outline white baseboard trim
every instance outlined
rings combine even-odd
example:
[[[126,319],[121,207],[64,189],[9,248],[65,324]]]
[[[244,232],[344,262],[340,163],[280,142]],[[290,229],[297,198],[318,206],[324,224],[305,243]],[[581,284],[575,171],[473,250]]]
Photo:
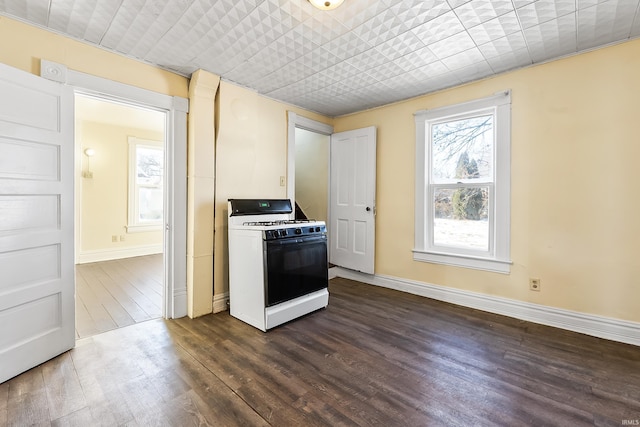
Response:
[[[78,254],[77,264],[81,264],[106,261],[120,259],[163,253],[163,247],[162,243],[157,245],[150,245],[122,248],[117,249],[84,251]]]
[[[229,293],[227,292],[221,294],[213,296],[213,314],[228,310]]]
[[[350,279],[373,285],[401,291],[492,313],[581,333],[614,341],[640,346],[640,323],[583,313],[488,295],[384,275],[370,275],[334,266],[330,271],[330,276]]]

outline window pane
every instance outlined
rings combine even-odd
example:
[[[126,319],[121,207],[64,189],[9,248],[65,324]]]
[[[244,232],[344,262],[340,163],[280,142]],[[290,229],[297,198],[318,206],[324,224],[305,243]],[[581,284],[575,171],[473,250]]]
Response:
[[[139,187],[139,222],[158,222],[162,220],[163,214],[163,192],[162,188],[157,188]]]
[[[453,189],[434,188],[434,228],[433,233],[435,246],[448,246],[487,251],[489,247],[489,224],[488,219],[489,187],[468,187]]]
[[[164,158],[162,149],[138,146],[136,149],[136,157],[137,185],[162,185],[163,167],[163,162]]]
[[[432,178],[434,182],[465,182],[465,180],[481,179],[485,181],[493,179],[493,115],[481,116],[435,124],[431,127],[432,155]]]

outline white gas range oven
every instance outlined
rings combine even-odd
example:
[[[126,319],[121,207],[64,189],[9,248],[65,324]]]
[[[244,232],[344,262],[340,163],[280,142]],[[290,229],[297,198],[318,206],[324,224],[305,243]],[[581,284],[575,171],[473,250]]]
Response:
[[[328,268],[326,224],[321,221],[291,219],[293,210],[290,199],[230,199],[228,214],[229,274],[229,302],[231,315],[263,331],[267,330],[324,307],[328,306]]]

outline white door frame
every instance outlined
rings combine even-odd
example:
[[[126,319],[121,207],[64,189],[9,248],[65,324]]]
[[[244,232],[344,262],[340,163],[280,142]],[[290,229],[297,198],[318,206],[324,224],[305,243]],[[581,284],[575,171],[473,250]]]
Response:
[[[48,61],[41,60],[41,76],[45,78],[72,86],[77,93],[88,94],[110,100],[116,100],[146,107],[165,112],[167,118],[166,123],[165,154],[167,161],[165,165],[165,211],[164,266],[165,281],[163,312],[163,317],[169,319],[187,316],[186,253],[186,231],[187,148],[186,144],[187,130],[188,99],[166,95],[68,69],[65,65]]]
[[[295,145],[296,141],[295,129],[298,128],[329,136],[334,132],[333,126],[298,115],[294,112],[288,111],[288,135],[287,158],[287,196],[295,207]]]

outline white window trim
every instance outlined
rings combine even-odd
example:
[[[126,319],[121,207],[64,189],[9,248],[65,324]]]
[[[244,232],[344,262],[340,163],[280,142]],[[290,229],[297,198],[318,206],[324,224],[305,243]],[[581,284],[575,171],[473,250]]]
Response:
[[[128,223],[126,228],[128,233],[135,233],[157,231],[162,230],[163,218],[156,222],[143,224],[139,224],[137,220],[138,194],[135,177],[137,173],[136,150],[137,147],[146,147],[163,149],[164,145],[162,141],[149,140],[128,136],[129,150],[128,201]]]
[[[510,259],[510,183],[511,107],[511,91],[507,90],[488,97],[460,104],[428,110],[422,110],[415,113],[416,133],[416,174],[415,197],[415,236],[413,254],[414,260],[490,271],[508,274],[512,263]],[[432,238],[430,234],[431,226],[427,208],[429,182],[428,173],[430,144],[427,139],[426,130],[427,123],[449,117],[464,116],[477,110],[495,110],[495,184],[494,188],[495,204],[491,207],[494,219],[490,225],[490,237],[489,250],[486,252],[452,248],[433,247],[430,243]]]

